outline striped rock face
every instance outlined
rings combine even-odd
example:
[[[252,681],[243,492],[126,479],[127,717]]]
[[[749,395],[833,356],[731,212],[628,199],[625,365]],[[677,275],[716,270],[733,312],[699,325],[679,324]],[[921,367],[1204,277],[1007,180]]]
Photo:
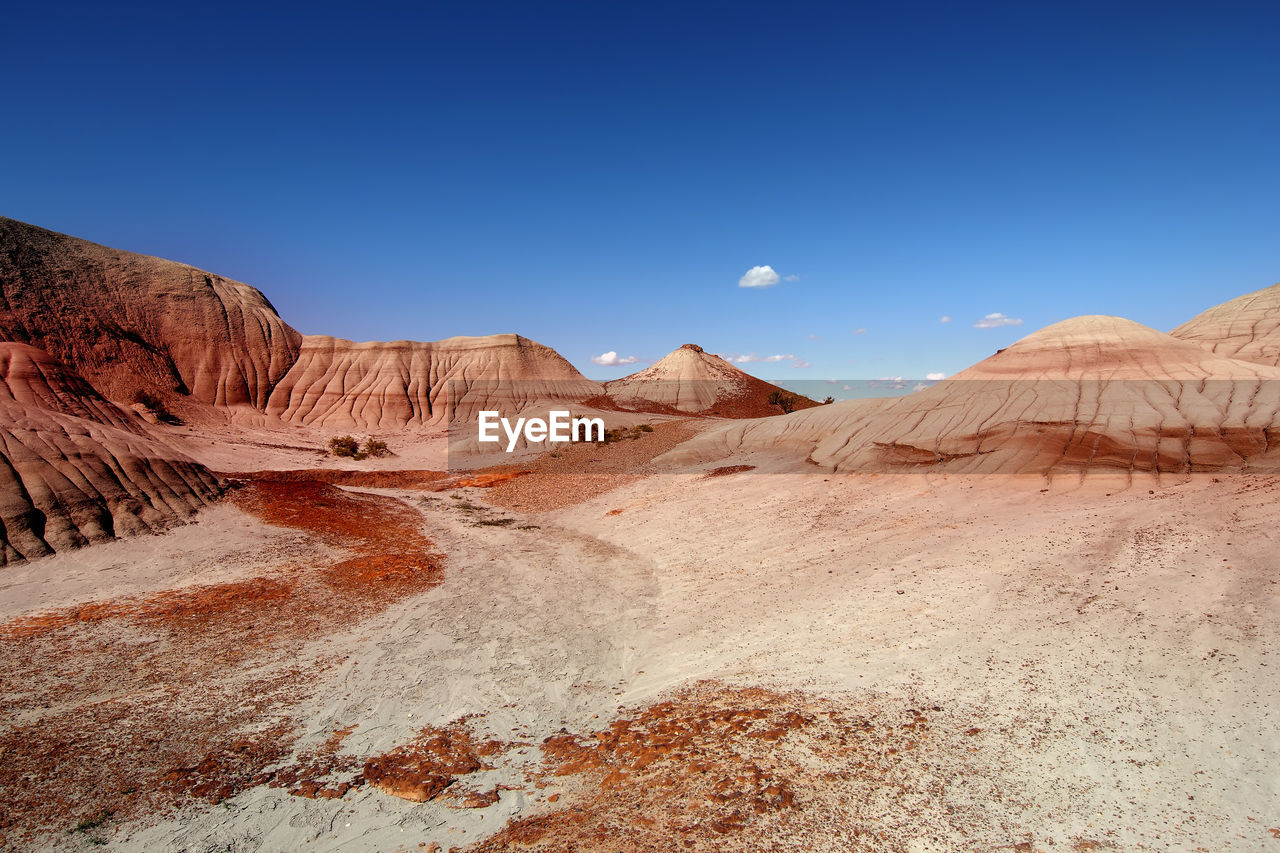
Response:
[[[87,382],[41,350],[22,344],[0,342],[0,565],[120,536],[162,529],[191,515],[217,497],[221,491],[217,478],[177,449],[149,435],[140,419],[101,397]]]
[[[665,457],[669,462],[700,462],[754,450],[777,451],[838,471],[937,471],[990,474],[1053,474],[1094,469],[1172,472],[1245,469],[1272,470],[1280,466],[1280,367],[1226,357],[1200,342],[1184,340],[1117,317],[1086,316],[1058,323],[1035,333],[944,382],[897,399],[851,401],[775,419],[745,422],[709,431]]]
[[[282,321],[266,298],[252,287],[178,263],[108,248],[0,217],[0,340],[26,343],[44,350],[73,369],[109,399],[128,402],[140,391],[222,407],[264,407],[271,390],[295,362],[302,336]]]
[[[626,377],[607,383],[608,396],[621,406],[639,410],[652,409],[682,414],[700,414],[739,418],[768,416],[782,411],[769,403],[770,394],[787,394],[783,389],[749,374],[716,355],[706,353],[699,345],[685,344],[650,366]],[[791,394],[797,409],[815,406],[813,401]]]
[[[1264,289],[1238,297],[1208,310],[1171,331],[1172,336],[1195,343],[1216,354],[1236,359],[1272,366],[1280,366],[1280,283]]]
[[[296,362],[272,392],[266,407],[267,414],[282,421],[332,429],[392,430],[417,425],[440,424],[450,420],[472,420],[480,409],[518,411],[536,403],[586,399],[604,393],[601,385],[586,379],[555,350],[512,333],[478,337],[457,337],[435,342],[398,341],[357,343],[327,336],[305,336]]]

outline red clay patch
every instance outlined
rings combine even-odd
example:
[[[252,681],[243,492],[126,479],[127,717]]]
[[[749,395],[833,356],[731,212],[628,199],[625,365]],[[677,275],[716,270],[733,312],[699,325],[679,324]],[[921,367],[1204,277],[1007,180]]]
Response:
[[[253,785],[274,780],[263,769],[283,759],[292,748],[296,729],[286,709],[307,694],[313,673],[332,662],[298,660],[307,641],[344,629],[404,598],[425,591],[439,581],[444,560],[421,533],[419,512],[393,498],[349,493],[323,482],[275,480],[247,483],[228,499],[266,522],[306,531],[347,554],[329,566],[296,566],[274,576],[95,603],[21,618],[0,626],[0,691],[5,696],[0,737],[0,846],[39,845],[35,840],[66,829],[92,813],[113,815],[93,831],[108,834],[113,822],[141,813],[161,813],[187,797],[217,801]],[[276,780],[303,795],[341,795],[320,785],[308,786],[324,766]],[[316,756],[316,763],[337,765],[335,757]]]
[[[368,759],[364,765],[363,778],[387,794],[414,802],[425,802],[434,798],[455,783],[458,777],[486,768],[468,730],[459,723],[445,728],[426,728],[412,741],[385,754]]]
[[[944,800],[945,774],[943,760],[966,762],[973,756],[956,746],[959,732],[939,736],[921,709],[860,715],[832,701],[801,694],[784,694],[757,688],[732,688],[706,681],[589,735],[560,734],[544,741],[545,766],[533,785],[564,790],[557,810],[512,821],[501,832],[471,848],[477,851],[673,851],[846,849],[860,851],[905,850],[904,839],[916,835],[925,822],[968,838],[969,822],[982,818]],[[944,753],[938,750],[944,740],[954,746]]]

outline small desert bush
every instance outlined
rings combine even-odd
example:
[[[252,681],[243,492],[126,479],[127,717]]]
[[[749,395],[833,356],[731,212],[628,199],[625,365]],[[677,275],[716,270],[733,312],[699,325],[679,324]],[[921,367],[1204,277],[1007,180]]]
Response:
[[[144,389],[134,392],[134,402],[143,406],[153,413],[158,420],[168,423],[180,423],[179,419],[169,411],[163,399],[153,392]]]
[[[794,395],[779,391],[773,391],[768,398],[768,404],[772,406],[776,406],[781,409],[783,413],[790,413],[794,411],[797,399]]]
[[[358,441],[351,435],[332,437],[329,443],[329,451],[335,456],[349,458],[363,458],[359,456],[360,448]]]
[[[608,444],[618,442],[625,440],[634,440],[638,439],[645,433],[653,431],[653,427],[647,424],[642,424],[631,428],[619,427],[605,432],[603,443]]]
[[[350,435],[332,437],[329,442],[329,451],[333,456],[362,460],[368,458],[379,458],[387,456],[390,452],[385,442],[371,437],[366,440],[362,447],[356,438]]]

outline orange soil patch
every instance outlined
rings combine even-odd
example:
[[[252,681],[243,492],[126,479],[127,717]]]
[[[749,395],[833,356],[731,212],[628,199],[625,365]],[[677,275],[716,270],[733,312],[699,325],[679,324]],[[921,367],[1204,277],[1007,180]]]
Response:
[[[521,476],[532,473],[526,469],[517,471],[499,471],[487,473],[481,473],[464,477],[450,483],[440,485],[435,491],[443,491],[451,487],[466,487],[493,488]]]
[[[412,741],[385,754],[368,759],[364,764],[363,779],[388,794],[414,802],[425,802],[434,798],[455,783],[459,777],[489,767],[482,760],[479,748],[472,740],[469,730],[459,723],[443,728],[426,728]]]
[[[957,746],[958,733],[936,730],[923,709],[857,713],[832,700],[703,682],[589,736],[557,735],[544,741],[545,765],[537,784],[568,789],[557,810],[516,820],[472,850],[611,851],[848,849],[872,851],[904,849],[904,839],[928,825],[957,840],[969,839],[982,815],[945,799],[949,762],[957,772],[973,771],[973,754]]]
[[[430,486],[451,476],[445,472],[429,470],[368,470],[322,469],[302,469],[298,470],[277,470],[219,474],[222,478],[237,480],[251,480],[255,482],[293,482],[310,481],[341,486],[372,488],[418,488]]]
[[[312,674],[333,662],[298,658],[307,641],[348,628],[395,602],[426,590],[440,580],[443,560],[419,530],[419,512],[393,498],[349,493],[327,484],[305,481],[254,482],[235,491],[228,499],[267,522],[307,531],[346,554],[330,565],[293,567],[276,576],[114,600],[39,614],[0,625],[0,757],[0,847],[33,846],[91,813],[113,812],[113,819],[95,831],[108,832],[113,821],[168,809],[187,797],[218,801],[252,785],[273,781],[262,769],[284,759],[292,748],[296,730],[287,708],[307,694]],[[303,794],[316,769],[279,780]]]

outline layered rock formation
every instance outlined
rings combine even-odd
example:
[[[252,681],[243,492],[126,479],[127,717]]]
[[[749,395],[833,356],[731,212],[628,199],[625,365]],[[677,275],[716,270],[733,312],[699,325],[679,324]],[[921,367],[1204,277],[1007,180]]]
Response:
[[[602,385],[587,380],[555,350],[512,333],[479,337],[456,337],[434,342],[395,341],[358,343],[325,336],[305,336],[296,362],[271,394],[266,407],[267,413],[283,421],[333,429],[385,430],[452,420],[472,420],[479,409],[497,409],[509,414],[539,402],[578,401],[603,393]]]
[[[685,344],[649,367],[623,378],[605,384],[609,397],[620,406],[640,410],[652,409],[677,413],[739,418],[765,416],[779,413],[781,409],[769,402],[771,395],[780,394],[790,397],[795,410],[817,405],[812,400],[793,394],[749,374],[694,344]]]
[[[1080,317],[1041,330],[946,381],[899,399],[853,401],[780,418],[732,425],[708,432],[668,456],[668,461],[702,461],[744,450],[773,450],[802,456],[822,467],[839,471],[880,471],[931,470],[980,473],[1048,473],[1096,468],[1167,472],[1280,466],[1280,368],[1223,357],[1204,347],[1117,317]]]
[[[1274,366],[1280,365],[1280,283],[1264,289],[1238,297],[1208,310],[1171,331],[1172,336],[1193,342],[1219,355]]]
[[[178,263],[112,249],[0,216],[0,340],[31,344],[69,365],[109,399],[130,402],[139,390],[164,395],[187,395],[201,403],[223,407],[265,407],[270,391],[296,361],[302,336],[283,322],[263,295],[255,288]]]
[[[151,429],[124,406],[152,398],[193,422],[209,425],[232,419],[260,426],[301,425],[326,430],[391,430],[473,417],[479,407],[515,411],[537,403],[580,400],[602,395],[604,386],[587,380],[554,350],[513,334],[429,342],[356,343],[322,336],[303,337],[283,321],[257,289],[186,265],[109,248],[0,217],[0,340],[6,384],[0,396],[0,437],[4,439],[0,543],[7,561],[165,525],[203,505],[219,492],[216,478],[167,442],[181,440],[180,434]]]
[[[148,435],[139,419],[104,399],[83,379],[43,351],[21,343],[0,342],[0,562],[5,564],[124,535],[161,529],[192,514],[220,494],[219,483],[208,471],[169,445]]]

